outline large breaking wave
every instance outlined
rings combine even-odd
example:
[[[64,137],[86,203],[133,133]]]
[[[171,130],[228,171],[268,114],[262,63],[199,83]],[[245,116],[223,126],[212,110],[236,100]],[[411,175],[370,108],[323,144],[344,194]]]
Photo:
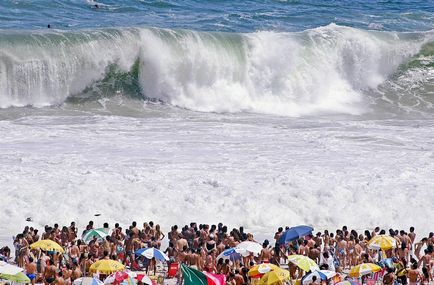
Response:
[[[27,32],[4,31],[0,33],[0,107],[58,105],[67,102],[75,103],[118,95],[133,97],[141,100],[154,99],[179,107],[206,112],[252,112],[294,116],[328,113],[361,114],[372,109],[373,105],[388,105],[409,110],[427,111],[431,109],[430,97],[434,86],[434,58],[433,33],[406,33],[367,31],[332,24],[327,26],[295,33],[260,32],[247,34],[214,33],[150,28],[127,28],[73,31]]]

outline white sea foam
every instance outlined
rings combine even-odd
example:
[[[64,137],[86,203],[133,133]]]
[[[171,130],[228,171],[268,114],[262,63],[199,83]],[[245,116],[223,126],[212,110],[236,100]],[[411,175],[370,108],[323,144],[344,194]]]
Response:
[[[147,105],[148,110],[170,114],[170,117],[129,118],[125,117],[73,116],[34,116],[0,122],[0,185],[2,196],[0,200],[2,234],[11,235],[25,226],[25,217],[32,217],[37,226],[56,222],[64,224],[74,220],[81,226],[92,219],[99,223],[106,221],[126,224],[134,220],[140,222],[152,220],[163,225],[165,231],[174,223],[183,224],[191,221],[214,223],[221,221],[235,226],[244,225],[255,232],[272,234],[276,227],[281,225],[312,224],[318,229],[331,228],[345,224],[359,229],[370,228],[378,225],[399,228],[414,225],[421,234],[432,230],[434,194],[432,187],[434,180],[434,150],[431,143],[434,139],[434,123],[430,121],[338,121],[275,118],[266,116],[201,114]],[[100,218],[93,217],[97,213],[102,213]]]

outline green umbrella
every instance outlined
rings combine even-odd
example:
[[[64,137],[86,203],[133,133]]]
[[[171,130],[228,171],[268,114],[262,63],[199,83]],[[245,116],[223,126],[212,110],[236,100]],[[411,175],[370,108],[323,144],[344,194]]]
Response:
[[[102,229],[93,229],[88,231],[82,236],[82,240],[86,243],[88,243],[95,237],[99,240],[101,241],[102,240],[107,236],[108,236],[107,232]]]
[[[0,274],[0,279],[3,279],[11,281],[18,283],[31,283],[30,279],[22,272],[20,272],[14,275],[4,274]]]

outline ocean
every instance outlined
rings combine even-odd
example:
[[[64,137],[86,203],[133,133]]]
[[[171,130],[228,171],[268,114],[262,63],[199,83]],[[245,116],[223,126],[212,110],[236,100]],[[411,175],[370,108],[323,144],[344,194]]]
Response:
[[[258,1],[212,1],[102,0],[97,2],[82,0],[0,0],[0,209],[1,240],[8,241],[26,225],[66,224],[74,220],[81,227],[89,221],[129,224],[133,220],[159,222],[166,232],[174,224],[222,222],[234,227],[244,225],[248,230],[270,239],[277,226],[308,224],[319,230],[348,226],[359,230],[377,227],[406,229],[413,225],[421,235],[433,230],[434,196],[434,1]]]

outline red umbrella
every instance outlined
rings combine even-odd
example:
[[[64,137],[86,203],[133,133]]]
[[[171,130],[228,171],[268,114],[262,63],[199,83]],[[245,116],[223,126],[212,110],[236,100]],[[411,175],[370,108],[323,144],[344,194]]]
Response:
[[[124,271],[120,271],[116,272],[107,277],[104,281],[104,284],[118,284],[120,283],[129,277],[128,273]]]
[[[145,274],[137,274],[137,276],[135,278],[139,281],[145,284],[152,285],[153,283],[151,279]]]

